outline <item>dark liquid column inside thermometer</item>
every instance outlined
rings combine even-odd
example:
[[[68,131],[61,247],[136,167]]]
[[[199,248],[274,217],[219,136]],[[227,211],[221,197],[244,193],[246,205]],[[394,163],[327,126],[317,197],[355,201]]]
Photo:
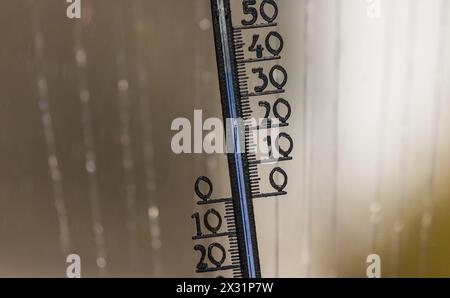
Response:
[[[230,6],[229,1],[221,0],[212,0],[212,5],[213,25],[214,29],[220,86],[224,119],[229,119],[230,123],[230,129],[227,133],[228,144],[232,145],[233,153],[228,154],[228,158],[235,218],[237,230],[237,236],[239,244],[239,251],[241,266],[243,276],[253,278],[260,277],[260,269],[254,217],[250,188],[247,159],[244,151],[245,143],[242,141],[245,136],[245,130],[240,119],[242,119],[241,100],[238,77],[239,77],[236,61],[235,52],[235,47]]]
[[[280,97],[287,82],[287,72],[279,65],[273,65],[267,75],[258,63],[265,63],[279,60],[283,45],[282,37],[277,31],[270,31],[265,37],[263,46],[259,42],[260,36],[256,31],[275,27],[278,14],[278,6],[274,0],[242,0],[242,11],[246,18],[237,26],[233,26],[230,0],[211,0],[212,14],[223,116],[227,124],[227,138],[228,160],[232,198],[211,199],[213,184],[208,177],[199,177],[195,184],[195,191],[200,200],[197,205],[211,206],[225,204],[225,221],[215,207],[207,210],[202,216],[197,212],[192,217],[195,221],[197,233],[192,239],[197,240],[209,239],[213,241],[210,245],[196,244],[193,249],[200,252],[200,260],[197,266],[197,273],[224,271],[232,271],[235,277],[256,278],[261,277],[253,204],[253,199],[284,195],[288,180],[285,171],[277,166],[272,169],[267,180],[275,192],[261,193],[259,183],[262,178],[258,167],[293,159],[289,156],[293,147],[293,141],[287,133],[279,133],[273,141],[269,133],[265,139],[268,153],[267,158],[257,160],[253,132],[269,131],[273,128],[287,127],[291,113],[291,109],[288,101]],[[264,109],[265,115],[259,125],[250,121],[252,116],[250,99],[259,100],[257,105]],[[262,82],[250,90],[246,66],[252,64],[251,73]],[[245,47],[243,31],[251,34],[253,42]],[[221,237],[228,237],[229,249],[225,249],[223,245],[216,241]],[[280,146],[281,140],[288,144],[288,148],[283,150]],[[271,103],[262,97],[276,97]],[[207,191],[203,192],[199,184],[207,185]],[[247,53],[257,57],[246,58],[245,51],[248,47]],[[271,109],[276,119],[270,119]],[[286,113],[280,112],[283,106]]]

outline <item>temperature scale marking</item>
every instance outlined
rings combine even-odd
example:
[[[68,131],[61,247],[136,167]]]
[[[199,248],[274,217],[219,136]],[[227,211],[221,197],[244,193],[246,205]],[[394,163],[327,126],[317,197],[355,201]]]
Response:
[[[272,63],[280,60],[283,47],[283,39],[277,31],[269,31],[266,35],[264,46],[259,43],[260,35],[258,30],[271,30],[277,26],[278,7],[275,0],[242,0],[242,9],[244,17],[239,26],[233,26],[232,13],[229,0],[211,0],[212,13],[223,117],[231,126],[227,132],[228,142],[235,151],[227,154],[231,187],[231,198],[212,198],[213,184],[209,178],[204,176],[199,177],[195,183],[195,192],[199,199],[197,205],[211,207],[201,216],[199,212],[193,213],[197,234],[191,238],[196,241],[204,240],[217,241],[226,237],[228,241],[228,250],[220,242],[212,242],[208,245],[196,244],[194,250],[200,252],[200,260],[197,265],[197,273],[231,271],[234,277],[253,278],[260,278],[261,274],[253,205],[253,199],[282,196],[288,194],[285,190],[288,180],[286,172],[276,165],[271,171],[269,177],[270,186],[276,191],[261,193],[260,183],[262,176],[259,166],[266,166],[292,160],[293,140],[286,132],[279,133],[274,140],[268,135],[265,140],[269,156],[257,157],[256,144],[252,133],[288,127],[292,108],[287,100],[278,96],[284,93],[287,80],[287,72],[283,67],[277,64],[272,67],[267,75],[263,67],[256,67],[260,64]],[[250,121],[253,114],[250,99],[258,99],[258,105],[265,109],[265,117],[259,125],[252,125]],[[251,45],[245,43],[244,34],[251,34],[253,41]],[[261,98],[277,96],[275,103],[271,104]],[[221,214],[214,206],[224,204],[225,214]],[[261,85],[253,86],[252,80],[256,74],[256,80],[261,80]],[[282,139],[288,143],[288,148],[284,150],[280,144]],[[201,185],[206,185],[207,191],[201,191]],[[271,112],[275,115],[275,119],[268,118]],[[279,156],[274,156],[274,147]],[[279,112],[282,106],[286,112]]]

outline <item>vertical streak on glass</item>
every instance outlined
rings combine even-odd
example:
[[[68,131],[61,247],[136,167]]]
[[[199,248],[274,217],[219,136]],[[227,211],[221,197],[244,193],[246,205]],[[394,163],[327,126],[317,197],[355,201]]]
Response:
[[[339,277],[339,255],[340,251],[339,230],[339,208],[338,204],[340,200],[340,142],[341,127],[340,126],[340,82],[341,60],[341,22],[342,4],[341,0],[336,0],[335,13],[335,35],[334,74],[334,92],[335,96],[333,100],[334,128],[335,126],[334,143],[334,158],[333,156],[334,182],[333,199],[332,214],[333,218],[331,224],[334,235],[331,235],[334,243],[334,262],[332,270],[335,277]]]
[[[210,96],[209,86],[210,84],[211,74],[207,66],[208,61],[209,41],[205,38],[211,33],[212,25],[208,17],[210,14],[208,3],[202,0],[196,0],[195,15],[194,21],[196,22],[196,27],[199,28],[199,34],[196,34],[196,38],[194,54],[195,70],[195,91],[194,89],[195,97],[194,102],[197,107],[202,106],[204,111],[209,106],[205,107],[204,99]],[[206,176],[215,171],[217,167],[217,161],[215,155],[209,155],[206,164]],[[205,169],[205,162],[201,160],[201,167]]]
[[[65,204],[63,193],[62,176],[56,151],[56,142],[52,118],[50,110],[48,83],[48,79],[45,72],[45,56],[44,58],[45,43],[41,25],[38,0],[28,0],[30,12],[32,28],[34,57],[36,62],[36,80],[38,95],[38,106],[40,111],[48,157],[48,164],[50,177],[52,182],[53,198],[57,216],[59,231],[59,237],[61,253],[64,258],[69,254],[70,248],[70,235],[67,211]]]
[[[437,153],[440,128],[439,126],[441,118],[441,114],[440,110],[442,105],[443,95],[443,82],[444,64],[445,42],[444,33],[446,31],[448,12],[448,0],[440,0],[440,10],[441,14],[440,19],[440,25],[438,37],[438,49],[436,63],[436,75],[434,101],[434,111],[432,127],[433,131],[432,134],[430,164],[430,170],[428,176],[428,188],[424,196],[421,223],[420,239],[419,272],[419,277],[423,277],[427,274],[429,254],[429,238],[430,228],[433,218],[433,212],[434,188],[436,177]]]
[[[204,81],[205,79],[205,71],[203,62],[207,56],[205,52],[208,48],[204,42],[204,33],[209,31],[211,25],[209,21],[206,17],[208,13],[204,11],[209,2],[201,0],[195,0],[195,4],[193,7],[194,12],[193,17],[194,27],[196,31],[195,35],[193,57],[194,67],[193,71],[194,75],[193,77],[194,81],[193,83],[194,89],[194,109],[201,109],[204,115],[206,109],[205,104],[202,100],[204,97],[204,89],[206,89],[208,83]],[[204,155],[200,154],[196,154],[193,156],[194,162],[194,171],[195,175],[204,175],[208,177],[214,170],[213,165],[214,156],[210,156],[206,157],[208,160],[205,165]],[[195,192],[193,192],[193,198],[197,197],[196,196]],[[212,272],[210,276],[213,276]],[[206,209],[203,210],[205,213]]]
[[[204,42],[204,35],[199,33],[209,32],[210,32],[211,25],[209,21],[206,17],[208,14],[205,10],[206,6],[207,8],[205,1],[200,0],[196,0],[194,10],[194,20],[196,31],[199,32],[195,35],[195,39],[194,62],[194,97],[195,109],[202,105],[202,96],[205,88],[207,88],[205,82],[203,82],[205,78],[204,76],[205,74],[204,63],[206,55],[206,51]]]
[[[142,0],[135,0],[133,3],[133,10],[134,28],[136,37],[136,65],[138,76],[138,92],[140,116],[140,121],[143,144],[145,180],[145,187],[148,200],[148,208],[147,213],[149,228],[149,233],[152,261],[152,273],[154,277],[160,277],[163,273],[163,269],[161,259],[161,253],[162,245],[160,227],[160,218],[159,205],[156,192],[157,188],[154,159],[153,132],[151,118],[151,114],[154,110],[151,104],[150,92],[149,91],[150,77],[148,69],[148,65],[145,53],[147,48],[144,41],[147,36],[145,33],[149,30],[154,30],[145,20],[143,14],[143,7]]]
[[[129,93],[129,81],[127,67],[128,67],[127,54],[124,47],[126,35],[125,32],[125,24],[123,12],[124,8],[123,1],[117,1],[114,5],[115,19],[117,23],[116,48],[117,93],[119,120],[119,132],[120,142],[122,149],[122,164],[124,172],[125,203],[126,217],[126,228],[128,236],[128,240],[130,255],[131,267],[135,269],[138,264],[137,238],[137,216],[136,193],[136,185],[134,181],[134,163],[131,140],[131,101]]]
[[[308,76],[309,54],[308,43],[309,37],[308,35],[310,27],[309,12],[312,6],[312,1],[305,0],[304,15],[304,28],[303,33],[304,55],[304,90],[303,95],[304,107],[303,111],[304,115],[304,155],[303,160],[304,164],[303,181],[304,218],[303,237],[304,237],[301,261],[302,263],[304,277],[308,277],[310,275],[311,259],[311,214],[312,210],[311,203],[312,169],[311,165],[312,159],[312,139],[311,135],[312,131],[311,124],[311,105],[308,94]]]
[[[383,165],[385,160],[386,135],[389,106],[390,76],[392,68],[393,29],[393,21],[395,16],[397,1],[389,2],[390,7],[386,2],[386,10],[388,13],[384,31],[385,37],[385,41],[383,57],[384,62],[381,81],[382,88],[380,102],[380,112],[378,137],[377,160],[376,187],[374,197],[370,205],[370,222],[371,226],[369,248],[369,254],[377,253],[378,226],[380,220],[382,188],[383,186],[384,169]]]
[[[408,51],[405,56],[406,68],[404,89],[405,87],[404,110],[401,129],[402,135],[401,153],[399,167],[399,173],[403,173],[407,173],[407,158],[409,150],[409,136],[411,117],[411,86],[414,73],[414,68],[413,50],[416,40],[416,32],[417,0],[413,0],[412,4],[408,7],[410,7],[408,23],[408,38],[407,43]],[[391,271],[393,276],[398,276],[400,264],[399,259],[401,255],[401,244],[402,232],[404,227],[403,216],[403,208],[406,198],[407,200],[406,175],[402,174],[400,184],[401,191],[397,206],[397,217],[394,224],[393,231],[393,257],[391,261]]]
[[[96,250],[96,264],[98,268],[100,277],[106,275],[107,258],[107,254],[105,246],[105,242],[104,229],[102,217],[97,168],[97,160],[95,148],[92,118],[91,95],[87,81],[87,54],[83,40],[83,30],[81,21],[77,21],[74,25],[73,31],[74,45],[74,54],[77,68],[78,94],[81,105],[81,116],[85,153],[85,170],[88,177],[88,189],[93,227],[94,238]]]

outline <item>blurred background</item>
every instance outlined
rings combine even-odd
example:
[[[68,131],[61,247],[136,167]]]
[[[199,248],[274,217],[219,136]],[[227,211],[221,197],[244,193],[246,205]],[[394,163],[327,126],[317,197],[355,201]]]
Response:
[[[193,184],[199,175],[209,176],[214,184],[214,197],[230,196],[228,170],[225,155],[173,154],[171,148],[171,122],[178,117],[193,119],[194,109],[201,109],[204,117],[221,117],[221,112],[209,0],[82,0],[82,20],[69,20],[66,15],[67,3],[61,0],[0,0],[0,276],[65,276],[67,255],[72,252],[81,256],[82,276],[104,276],[193,277],[199,254],[193,251],[195,226],[190,216],[196,209]],[[282,198],[255,201],[255,212],[263,277],[366,277],[367,255],[380,254],[382,277],[450,276],[450,83],[450,3],[444,0],[281,0],[279,5],[278,29],[286,43],[281,63],[289,73],[286,96],[294,109],[288,133],[294,138],[294,160],[284,166],[289,176],[288,195]],[[235,12],[240,13],[241,0],[231,0]]]

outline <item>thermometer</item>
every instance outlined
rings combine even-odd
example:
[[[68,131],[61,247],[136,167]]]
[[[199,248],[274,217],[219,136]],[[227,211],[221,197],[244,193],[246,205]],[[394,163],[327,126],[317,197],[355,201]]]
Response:
[[[192,237],[195,242],[194,250],[199,252],[200,259],[196,269],[196,273],[223,272],[230,271],[234,277],[251,278],[260,278],[261,274],[253,200],[263,198],[284,196],[289,177],[279,164],[292,159],[293,140],[288,134],[279,130],[290,125],[288,121],[291,115],[291,107],[288,100],[283,97],[288,78],[286,69],[279,64],[284,44],[282,36],[277,32],[278,4],[273,0],[240,0],[240,11],[234,11],[229,0],[211,0],[216,56],[217,60],[223,118],[227,123],[227,153],[231,190],[231,198],[213,198],[213,183],[208,177],[202,176],[197,179],[194,186],[198,205],[209,208],[204,214],[197,212],[192,215],[196,228],[196,235]],[[263,191],[259,184],[270,185],[271,190]],[[227,247],[223,243],[223,237],[227,237]],[[210,244],[201,243],[207,238]]]

